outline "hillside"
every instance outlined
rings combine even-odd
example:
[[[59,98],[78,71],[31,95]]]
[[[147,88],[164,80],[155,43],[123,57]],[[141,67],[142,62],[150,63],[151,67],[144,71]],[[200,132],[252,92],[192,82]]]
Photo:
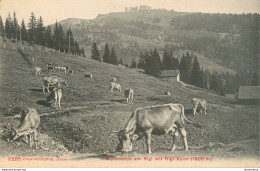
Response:
[[[50,139],[50,143],[43,143],[40,138],[41,146],[49,148],[33,151],[26,145],[19,146],[1,139],[0,151],[6,151],[0,156],[21,155],[26,155],[44,156],[48,155],[59,156],[68,155],[72,158],[80,154],[104,154],[115,156],[127,156],[128,154],[123,154],[115,153],[117,138],[109,134],[124,127],[133,110],[139,107],[169,103],[180,103],[184,105],[187,118],[199,124],[199,126],[187,124],[186,129],[188,133],[188,142],[192,149],[187,152],[182,151],[182,140],[178,142],[178,149],[174,154],[181,156],[189,156],[208,155],[216,158],[257,158],[259,154],[259,139],[258,106],[248,106],[236,104],[237,102],[224,97],[189,86],[181,83],[169,84],[158,79],[141,73],[138,70],[126,68],[122,66],[115,66],[86,58],[74,56],[70,57],[67,54],[41,50],[34,45],[32,52],[27,44],[24,50],[12,49],[13,45],[8,41],[7,49],[4,49],[1,41],[0,61],[1,67],[0,78],[0,86],[1,90],[0,99],[0,115],[3,119],[8,113],[8,107],[20,105],[24,105],[36,108],[40,114],[51,114],[41,116],[40,135]],[[45,98],[47,94],[42,93],[42,78],[48,75],[58,75],[68,80],[68,87],[63,86],[63,96],[61,104],[62,109],[58,110],[45,103]],[[122,93],[111,93],[109,89],[109,83],[112,76],[116,76],[124,91],[128,87],[134,88],[134,105],[127,105],[125,101]],[[152,137],[152,150],[155,156],[164,154],[171,155],[169,151],[172,139],[169,135],[159,137],[155,136]],[[194,97],[201,97],[206,99],[209,104],[208,115],[191,116],[191,104],[190,100]],[[64,73],[48,72],[46,64],[52,61],[55,66],[60,65],[69,65],[69,68],[74,71],[73,75],[64,75]],[[134,143],[134,154],[130,153],[129,155],[145,154],[144,139]],[[40,66],[43,70],[40,76],[34,74],[34,66]],[[90,79],[84,77],[85,72],[91,72],[94,77]],[[0,123],[1,127],[5,126],[9,121],[2,119]],[[167,90],[171,92],[173,96],[166,96],[162,94]],[[54,142],[60,144],[57,149],[50,144]],[[17,120],[12,124],[17,125]],[[58,150],[60,145],[63,150]],[[34,57],[35,61],[30,60]]]
[[[129,65],[134,57],[136,60],[141,52],[152,49],[156,48],[161,54],[167,45],[168,50],[173,50],[173,56],[180,58],[183,56],[178,52],[183,51],[190,51],[198,54],[198,58],[201,63],[201,67],[211,70],[215,70],[219,72],[230,72],[230,74],[234,74],[238,70],[236,60],[232,60],[233,56],[226,49],[233,49],[239,47],[230,47],[236,41],[241,41],[236,39],[236,33],[230,33],[230,30],[220,32],[213,29],[208,29],[209,25],[205,24],[205,28],[196,28],[184,29],[181,27],[190,24],[189,16],[190,17],[198,16],[203,20],[200,13],[186,13],[163,10],[149,10],[151,11],[129,12],[124,12],[112,13],[104,15],[100,15],[96,18],[92,20],[76,19],[71,18],[60,22],[64,27],[66,29],[71,28],[78,42],[86,48],[84,49],[90,49],[93,43],[97,41],[102,57],[105,44],[106,43],[115,48],[118,58],[122,57],[125,64]],[[220,16],[218,17],[225,19],[225,16]],[[183,20],[179,20],[179,18],[183,18]],[[91,54],[87,54],[88,57]]]

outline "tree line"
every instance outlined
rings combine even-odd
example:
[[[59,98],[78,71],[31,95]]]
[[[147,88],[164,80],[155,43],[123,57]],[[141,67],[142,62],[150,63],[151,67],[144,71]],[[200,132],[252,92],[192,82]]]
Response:
[[[67,31],[63,30],[62,25],[56,21],[53,29],[49,26],[45,27],[43,23],[43,19],[41,16],[37,19],[33,12],[32,12],[28,22],[27,27],[23,18],[20,26],[16,17],[15,11],[12,18],[9,12],[8,16],[7,16],[4,24],[2,19],[0,15],[0,36],[3,37],[14,40],[20,40],[28,42],[31,45],[36,44],[51,48],[68,53],[81,56],[85,56],[84,48],[82,46],[80,49],[78,42],[74,37],[70,27]]]

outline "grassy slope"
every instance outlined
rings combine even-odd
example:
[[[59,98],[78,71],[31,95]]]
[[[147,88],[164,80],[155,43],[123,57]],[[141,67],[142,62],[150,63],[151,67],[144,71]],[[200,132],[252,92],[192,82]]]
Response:
[[[116,137],[110,137],[109,135],[113,130],[117,130],[124,127],[132,111],[138,107],[168,103],[182,103],[186,109],[186,114],[189,119],[199,123],[203,127],[199,128],[187,124],[188,140],[190,146],[197,146],[201,147],[206,145],[210,142],[231,143],[249,139],[253,139],[253,145],[243,147],[243,152],[250,156],[256,156],[259,150],[258,141],[258,119],[257,106],[252,106],[234,105],[235,102],[211,93],[198,90],[191,89],[180,84],[181,83],[170,84],[163,82],[158,79],[140,73],[136,70],[130,69],[120,66],[115,66],[80,57],[70,57],[64,54],[41,51],[36,50],[32,52],[27,49],[22,54],[17,50],[13,50],[9,48],[0,51],[1,61],[1,78],[0,82],[1,94],[0,100],[1,104],[1,116],[6,113],[8,105],[24,105],[35,107],[40,113],[49,112],[59,113],[59,115],[42,116],[40,131],[54,138],[65,145],[69,150],[94,153],[109,152],[113,152],[117,142]],[[45,75],[59,75],[67,79],[69,86],[63,88],[62,110],[57,110],[43,103],[46,95],[41,92],[42,85],[41,80]],[[118,77],[118,81],[122,86],[122,91],[129,86],[135,90],[133,106],[126,105],[123,97],[123,93],[115,93],[113,94],[109,92],[109,82],[112,76]],[[191,105],[190,99],[194,97],[203,97],[209,102],[210,106],[208,111],[209,115],[201,115],[194,117],[190,114]],[[49,73],[46,69],[47,62],[53,62],[57,65],[69,65],[74,72],[73,76],[55,73]],[[163,151],[170,148],[171,138],[168,134],[163,137],[153,137],[152,144],[152,150]],[[143,141],[138,141],[133,149],[144,151],[144,145]],[[43,68],[41,76],[34,75],[34,66],[39,66]],[[92,72],[95,77],[91,80],[83,77],[87,71]],[[168,89],[173,93],[171,97],[161,95]],[[35,58],[34,62],[30,61],[31,56]],[[180,140],[179,144],[183,144]]]

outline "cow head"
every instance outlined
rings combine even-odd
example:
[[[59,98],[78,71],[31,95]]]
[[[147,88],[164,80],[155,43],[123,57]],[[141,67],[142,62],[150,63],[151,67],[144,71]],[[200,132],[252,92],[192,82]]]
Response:
[[[130,131],[122,130],[117,132],[116,131],[119,143],[117,146],[116,150],[118,151],[125,152],[131,152],[132,150],[132,145],[134,141],[139,139],[139,136],[135,134],[130,134]]]

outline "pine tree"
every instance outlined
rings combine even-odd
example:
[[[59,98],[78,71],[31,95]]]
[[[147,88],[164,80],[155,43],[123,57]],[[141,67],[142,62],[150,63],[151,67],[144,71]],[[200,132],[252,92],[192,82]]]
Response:
[[[143,69],[144,69],[145,63],[145,56],[141,51],[139,55],[139,60],[137,66],[138,68]]]
[[[91,54],[91,58],[98,61],[101,61],[99,51],[95,42],[92,47]]]
[[[5,30],[2,18],[0,15],[0,36],[3,37],[5,36]]]
[[[85,52],[83,47],[82,46],[81,53],[83,56],[84,58],[85,56]]]
[[[66,48],[68,52],[71,53],[72,52],[73,54],[74,39],[73,34],[70,28],[69,28],[66,33],[66,37],[65,46],[64,44],[65,50]]]
[[[32,12],[29,20],[28,27],[29,28],[28,31],[28,38],[30,42],[30,43],[34,44],[36,39],[36,24],[37,26],[36,18],[33,12]]]
[[[152,52],[148,53],[146,50],[144,57],[144,69],[146,74],[151,75],[152,72],[151,67],[151,58]]]
[[[111,54],[111,64],[118,65],[118,62],[116,53],[114,49],[114,47],[112,47]]]
[[[52,30],[50,26],[48,26],[45,31],[45,37],[44,35],[45,39],[45,46],[51,48],[53,47],[53,39]]]
[[[109,43],[106,43],[103,57],[103,62],[110,63],[111,63],[111,59],[110,50],[108,44]]]
[[[12,19],[9,12],[5,22],[5,29],[6,37],[10,39],[12,36],[12,30],[13,24]]]
[[[203,87],[202,82],[202,73],[200,67],[200,65],[196,56],[195,55],[192,69],[192,73],[191,82],[192,84],[198,87]]]
[[[36,35],[36,43],[42,45],[44,45],[44,33],[43,20],[41,16],[40,17],[37,22]]]
[[[168,51],[164,50],[162,62],[162,69],[165,70],[169,70],[172,68],[171,64],[172,66],[172,62],[169,54]]]
[[[130,65],[130,68],[136,68],[137,64],[134,58],[133,59]]]
[[[53,39],[54,43],[53,46],[54,44],[54,49],[58,49],[59,44],[58,46],[59,42],[59,28],[57,20],[54,26],[53,33]]]
[[[150,69],[151,71],[151,75],[155,77],[159,77],[161,73],[160,71],[161,69],[161,62],[160,57],[156,49],[157,48],[155,48],[152,54],[151,61]]]
[[[20,37],[19,38],[20,34],[20,29],[19,31],[20,28],[16,17],[16,13],[14,11],[13,16],[13,22],[12,35],[15,40],[16,38],[19,39]]]
[[[24,41],[28,41],[28,35],[27,30],[25,25],[24,20],[22,20],[21,27],[21,40]]]

